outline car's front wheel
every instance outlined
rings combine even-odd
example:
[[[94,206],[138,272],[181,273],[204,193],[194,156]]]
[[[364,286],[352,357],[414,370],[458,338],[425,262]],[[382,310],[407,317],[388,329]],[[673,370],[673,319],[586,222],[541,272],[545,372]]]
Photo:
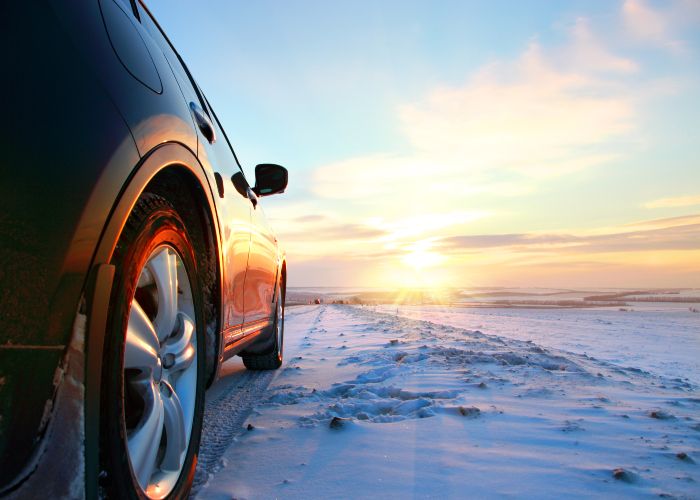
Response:
[[[177,498],[186,496],[192,486],[202,426],[204,395],[204,324],[201,283],[198,275],[195,245],[181,216],[165,198],[147,193],[136,204],[117,245],[113,262],[116,267],[103,372],[101,445],[106,494],[121,498]]]

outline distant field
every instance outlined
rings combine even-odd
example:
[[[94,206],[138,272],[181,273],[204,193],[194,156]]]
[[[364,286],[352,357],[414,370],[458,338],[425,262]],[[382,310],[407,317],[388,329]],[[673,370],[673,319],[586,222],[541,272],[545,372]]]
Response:
[[[660,305],[673,304],[675,309],[680,307],[695,311],[700,303],[700,289],[616,289],[588,290],[526,288],[448,289],[439,290],[417,289],[389,290],[385,289],[299,288],[289,287],[287,294],[287,305],[311,304],[317,301],[324,303],[341,303],[373,305],[386,304],[417,305],[449,305],[463,307],[585,308],[618,308],[631,309],[635,307],[647,308],[654,304]]]

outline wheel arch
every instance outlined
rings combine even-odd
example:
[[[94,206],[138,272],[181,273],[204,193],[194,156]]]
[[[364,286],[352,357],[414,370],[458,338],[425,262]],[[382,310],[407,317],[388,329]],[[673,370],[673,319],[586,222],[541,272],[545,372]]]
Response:
[[[153,193],[163,196],[170,201],[183,219],[190,233],[190,238],[198,240],[196,262],[204,293],[204,306],[206,341],[206,364],[205,373],[207,387],[212,383],[216,375],[221,341],[220,337],[221,299],[222,281],[220,248],[219,241],[216,235],[218,226],[214,213],[214,206],[206,197],[207,184],[202,185],[189,169],[179,164],[173,164],[158,171],[141,192]]]
[[[160,177],[166,172],[178,171],[189,182],[191,187],[197,187],[200,195],[205,204],[207,214],[212,222],[217,244],[220,238],[218,223],[214,223],[217,219],[216,211],[211,184],[203,168],[194,154],[186,147],[178,143],[165,143],[158,146],[145,155],[131,172],[113,206],[105,225],[93,259],[94,264],[105,263],[110,261],[122,230],[127,219],[139,197],[150,186],[158,182]]]
[[[110,263],[123,228],[134,206],[143,192],[151,192],[174,195],[177,207],[187,210],[192,222],[196,221],[200,226],[205,239],[204,243],[210,268],[206,277],[210,296],[210,304],[213,310],[207,312],[207,337],[213,337],[213,342],[207,341],[208,356],[213,353],[213,361],[207,362],[207,386],[215,379],[220,357],[219,337],[221,310],[221,290],[223,279],[219,224],[212,185],[196,156],[186,147],[177,143],[164,143],[145,155],[134,169],[113,206],[97,247],[92,266]]]

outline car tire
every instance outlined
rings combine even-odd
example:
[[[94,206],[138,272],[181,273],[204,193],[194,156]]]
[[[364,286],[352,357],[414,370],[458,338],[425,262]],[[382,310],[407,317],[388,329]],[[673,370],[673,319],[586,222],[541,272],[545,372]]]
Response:
[[[268,351],[258,354],[246,353],[242,354],[242,359],[246,368],[252,370],[272,370],[277,369],[282,365],[283,359],[284,325],[285,298],[279,282],[276,289],[275,314],[271,334],[273,338],[273,343]]]
[[[100,434],[101,486],[106,497],[121,498],[186,498],[193,484],[203,420],[205,382],[205,323],[202,285],[197,265],[197,249],[203,243],[192,240],[181,215],[165,197],[146,193],[138,200],[122,232],[112,260],[115,270],[106,335],[101,394],[101,430]]]

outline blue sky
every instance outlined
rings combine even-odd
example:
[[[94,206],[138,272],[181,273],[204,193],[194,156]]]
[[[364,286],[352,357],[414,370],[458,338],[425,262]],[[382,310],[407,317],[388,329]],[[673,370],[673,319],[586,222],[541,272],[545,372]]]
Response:
[[[398,2],[193,2],[159,0],[147,3],[192,70],[221,119],[247,172],[258,162],[278,162],[290,168],[290,191],[266,204],[266,211],[287,247],[295,271],[290,273],[292,285],[386,285],[700,286],[700,170],[700,56],[700,8],[697,2],[684,1]],[[509,242],[487,249],[454,246],[454,242]]]

